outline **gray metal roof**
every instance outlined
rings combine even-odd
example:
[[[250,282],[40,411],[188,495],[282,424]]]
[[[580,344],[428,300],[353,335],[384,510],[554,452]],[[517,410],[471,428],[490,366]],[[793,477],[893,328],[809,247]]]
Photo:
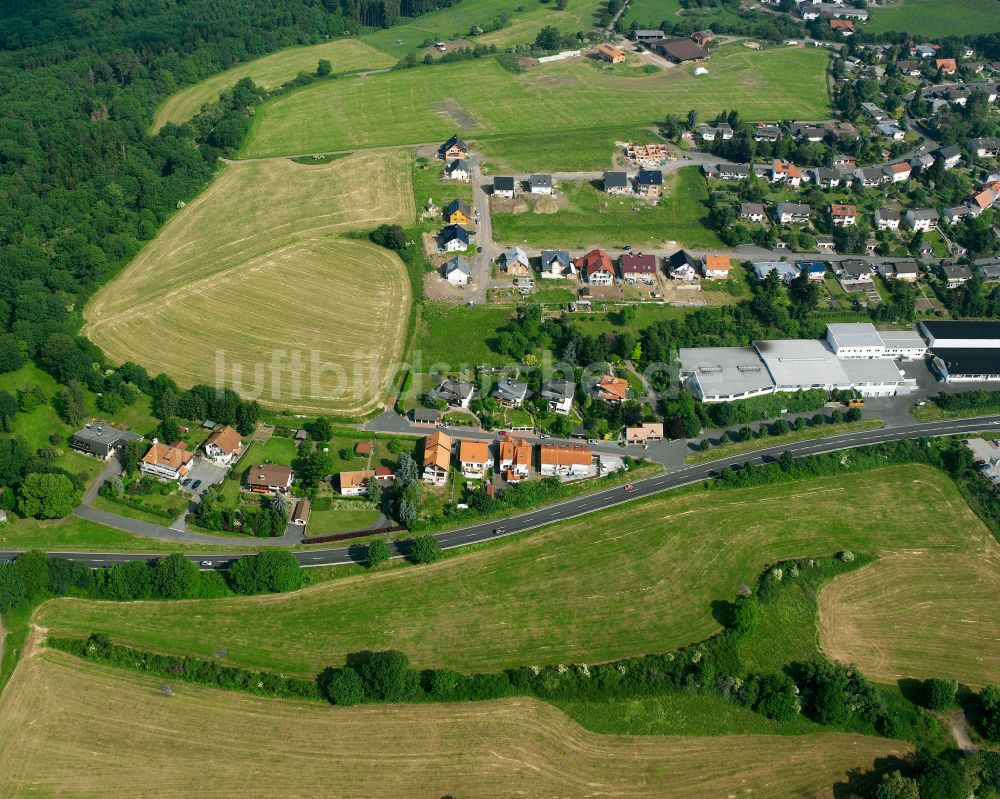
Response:
[[[703,348],[680,348],[679,353],[682,372],[690,375],[697,380],[705,396],[733,396],[763,391],[773,387],[774,383],[764,363],[757,352],[751,347],[707,347]]]
[[[883,341],[879,334],[871,323],[832,323],[827,325],[828,332],[833,338],[837,345],[843,347],[879,347],[883,345]]]
[[[842,367],[843,361],[839,360],[830,349],[818,340],[787,340],[756,341],[754,344],[778,388],[809,388],[819,386],[849,387],[850,382]]]

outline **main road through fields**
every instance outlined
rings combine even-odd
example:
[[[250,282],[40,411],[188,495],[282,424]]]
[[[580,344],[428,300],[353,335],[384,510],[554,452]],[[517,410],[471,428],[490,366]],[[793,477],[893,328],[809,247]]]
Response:
[[[809,455],[892,441],[923,437],[934,437],[996,430],[1000,439],[1000,415],[914,424],[892,428],[850,433],[818,440],[788,443],[710,462],[672,469],[663,474],[634,482],[629,492],[621,486],[596,492],[505,519],[486,522],[434,535],[443,549],[449,549],[511,535],[614,506],[701,481],[735,465],[750,462],[757,463],[776,458],[786,451],[795,456]],[[304,567],[348,564],[363,561],[364,547],[354,547],[295,551],[295,556]],[[103,567],[129,560],[152,560],[160,555],[134,553],[51,552],[52,555],[78,561],[93,567]],[[224,569],[246,554],[198,555],[187,555],[205,568]],[[394,558],[408,555],[407,541],[391,543]],[[0,560],[15,557],[19,553],[0,551]]]

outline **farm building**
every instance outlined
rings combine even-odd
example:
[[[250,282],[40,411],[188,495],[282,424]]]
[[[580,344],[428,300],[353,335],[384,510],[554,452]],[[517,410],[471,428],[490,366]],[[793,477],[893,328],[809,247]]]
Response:
[[[657,42],[651,46],[660,55],[676,63],[683,63],[703,60],[709,58],[709,52],[690,39],[684,38],[679,38]]]
[[[596,46],[596,53],[598,58],[603,61],[614,64],[625,62],[625,55],[624,51],[607,43],[602,43]]]

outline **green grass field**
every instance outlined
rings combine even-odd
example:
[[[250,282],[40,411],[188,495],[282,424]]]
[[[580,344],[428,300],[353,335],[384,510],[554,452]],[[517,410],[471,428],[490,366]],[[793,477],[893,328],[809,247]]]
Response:
[[[726,6],[718,6],[701,8],[695,7],[684,10],[678,0],[630,0],[628,7],[622,18],[622,26],[627,30],[633,21],[641,28],[658,28],[664,20],[676,22],[682,19],[693,24],[697,28],[709,27],[713,21],[740,22],[740,17]]]
[[[432,567],[400,569],[336,581],[291,595],[205,602],[118,604],[59,599],[42,607],[37,622],[55,634],[85,635],[96,630],[151,650],[208,656],[225,646],[233,662],[308,675],[358,649],[395,647],[407,652],[417,666],[476,670],[523,664],[598,662],[638,653],[666,651],[702,639],[720,628],[712,613],[712,602],[734,597],[741,583],[752,583],[766,564],[788,557],[823,556],[844,548],[886,555],[918,549],[926,554],[929,574],[937,558],[997,549],[996,543],[943,474],[925,467],[903,466],[862,474],[727,492],[697,490],[638,503],[626,514],[616,510],[558,524],[505,545],[450,558]],[[907,594],[891,596],[896,608],[907,608],[936,633],[924,638],[928,646],[948,646],[948,622],[961,618],[962,603],[923,603],[925,590],[918,581]],[[1000,649],[995,619],[979,625],[979,649]],[[959,648],[955,655],[973,670],[981,653]],[[885,627],[879,634],[891,640],[894,630]],[[800,648],[800,635],[787,645]]]
[[[902,0],[896,0],[891,7],[870,10],[873,16],[867,25],[862,26],[862,30],[873,33],[893,31],[932,36],[936,39],[944,37],[993,32],[1000,30],[1000,8],[995,0]]]
[[[480,363],[499,364],[508,362],[509,358],[499,355],[492,347],[498,329],[511,318],[512,312],[509,307],[484,306],[466,307],[442,303],[426,302],[422,308],[421,321],[412,358],[416,358],[419,353],[421,371],[425,371],[437,363],[437,370],[448,371],[458,368],[462,363],[474,367]]]
[[[457,130],[474,140],[488,157],[515,166],[556,170],[599,168],[609,163],[614,140],[662,120],[667,112],[683,114],[693,107],[706,117],[724,108],[737,109],[748,119],[825,118],[829,112],[825,70],[828,56],[823,50],[783,48],[756,52],[737,45],[719,48],[708,63],[710,75],[694,78],[690,67],[667,70],[654,76],[626,77],[603,75],[581,58],[550,64],[512,75],[492,59],[393,72],[355,81],[336,81],[301,90],[269,102],[259,110],[242,154],[246,157],[300,154],[342,149],[442,141]],[[580,154],[575,151],[580,141],[589,142]],[[603,146],[604,156],[595,160],[599,145]]]
[[[366,529],[379,518],[379,512],[374,510],[362,508],[357,510],[343,510],[313,511],[308,524],[308,535],[314,536]]]
[[[639,199],[610,196],[590,183],[560,183],[560,210],[552,214],[537,214],[530,210],[523,213],[498,213],[493,215],[494,238],[502,244],[526,244],[533,247],[556,246],[583,248],[600,246],[617,247],[630,244],[639,249],[665,249],[671,241],[698,248],[723,247],[721,240],[703,221],[708,212],[704,204],[708,197],[706,185],[697,168],[690,167],[665,175],[664,195],[656,206]]]
[[[347,39],[340,39],[320,44],[286,49],[245,63],[209,77],[170,96],[156,110],[151,132],[155,133],[166,123],[182,124],[196,115],[203,105],[216,101],[221,93],[229,89],[242,78],[249,77],[259,86],[270,89],[296,77],[301,71],[314,72],[320,59],[330,60],[334,73],[391,67],[397,59],[362,41]]]
[[[406,23],[365,35],[365,41],[399,58],[422,46],[424,41],[467,39],[476,44],[495,44],[502,46],[511,44],[533,42],[541,27],[552,24],[564,33],[589,30],[594,27],[598,10],[603,4],[598,0],[574,0],[562,11],[555,9],[555,3],[538,0],[463,0],[459,5],[422,15]],[[468,35],[472,26],[487,27],[502,14],[507,14],[508,24],[502,28],[470,39]]]

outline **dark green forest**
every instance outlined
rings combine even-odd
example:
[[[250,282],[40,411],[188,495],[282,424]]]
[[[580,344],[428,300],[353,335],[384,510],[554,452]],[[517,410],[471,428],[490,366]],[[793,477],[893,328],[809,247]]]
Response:
[[[356,32],[364,26],[390,26],[401,16],[423,13],[453,0],[140,0],[13,0],[0,7],[0,370],[39,353],[52,333],[73,334],[79,329],[84,300],[126,264],[180,206],[194,197],[212,179],[218,155],[242,132],[249,106],[260,100],[248,86],[212,113],[183,126],[167,125],[155,137],[147,134],[154,106],[178,88],[249,59],[289,46],[316,42]]]

